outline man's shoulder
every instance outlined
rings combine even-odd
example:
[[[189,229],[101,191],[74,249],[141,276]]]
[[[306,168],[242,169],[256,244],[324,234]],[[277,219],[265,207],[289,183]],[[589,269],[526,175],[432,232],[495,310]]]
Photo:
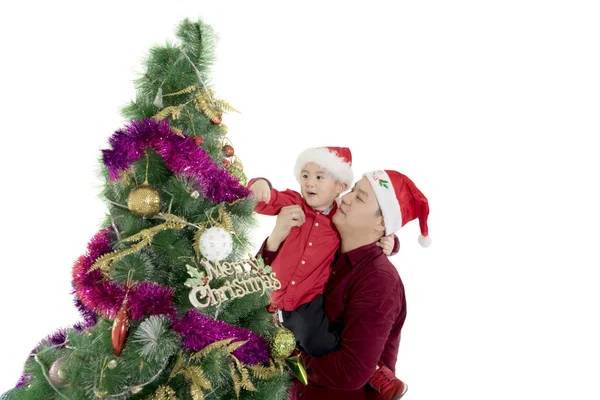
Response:
[[[387,256],[381,252],[381,253],[374,256],[366,260],[356,269],[355,276],[364,278],[360,278],[363,279],[379,281],[384,280],[387,282],[392,283],[399,282],[401,285],[401,279],[396,267],[391,262]]]

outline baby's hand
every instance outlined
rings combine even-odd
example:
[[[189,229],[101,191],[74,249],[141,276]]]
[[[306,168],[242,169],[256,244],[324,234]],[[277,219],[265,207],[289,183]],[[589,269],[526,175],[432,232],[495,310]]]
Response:
[[[271,192],[269,185],[266,180],[262,179],[258,179],[251,185],[250,189],[253,193],[258,202],[264,202],[268,204],[270,200]]]
[[[391,233],[391,234],[387,236],[383,236],[377,243],[378,246],[382,248],[383,253],[387,256],[390,256],[393,250],[395,241],[394,238],[394,233]]]

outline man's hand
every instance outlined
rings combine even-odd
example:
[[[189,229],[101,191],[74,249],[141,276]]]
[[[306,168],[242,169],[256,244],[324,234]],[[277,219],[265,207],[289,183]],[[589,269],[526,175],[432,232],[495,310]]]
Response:
[[[250,189],[254,195],[258,202],[264,202],[268,204],[270,200],[271,194],[271,190],[266,180],[262,179],[258,179],[251,185]]]
[[[395,241],[394,238],[394,233],[391,233],[391,234],[387,236],[383,236],[377,243],[378,246],[382,248],[383,253],[387,256],[390,256],[393,250]]]
[[[267,241],[266,248],[269,251],[276,251],[289,234],[292,228],[301,226],[305,221],[305,215],[301,207],[297,205],[292,205],[281,208],[276,220],[276,224],[272,232]],[[392,247],[393,245],[393,239],[392,241]]]

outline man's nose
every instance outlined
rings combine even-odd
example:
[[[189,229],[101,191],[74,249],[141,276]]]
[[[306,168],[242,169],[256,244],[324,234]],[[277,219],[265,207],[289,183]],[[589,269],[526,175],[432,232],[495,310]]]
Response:
[[[351,199],[350,197],[351,193],[347,193],[346,195],[342,196],[341,201],[346,205],[350,205]]]

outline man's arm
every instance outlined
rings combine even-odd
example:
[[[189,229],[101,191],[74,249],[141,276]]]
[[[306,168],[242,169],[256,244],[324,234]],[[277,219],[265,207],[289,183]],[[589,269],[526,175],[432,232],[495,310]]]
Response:
[[[344,325],[341,334],[341,349],[318,358],[307,356],[305,360],[309,379],[317,384],[334,389],[347,390],[356,390],[362,388],[368,381],[374,373],[394,323],[400,312],[401,289],[397,278],[384,271],[374,271],[367,275],[361,276],[353,286],[347,310],[344,316]]]

